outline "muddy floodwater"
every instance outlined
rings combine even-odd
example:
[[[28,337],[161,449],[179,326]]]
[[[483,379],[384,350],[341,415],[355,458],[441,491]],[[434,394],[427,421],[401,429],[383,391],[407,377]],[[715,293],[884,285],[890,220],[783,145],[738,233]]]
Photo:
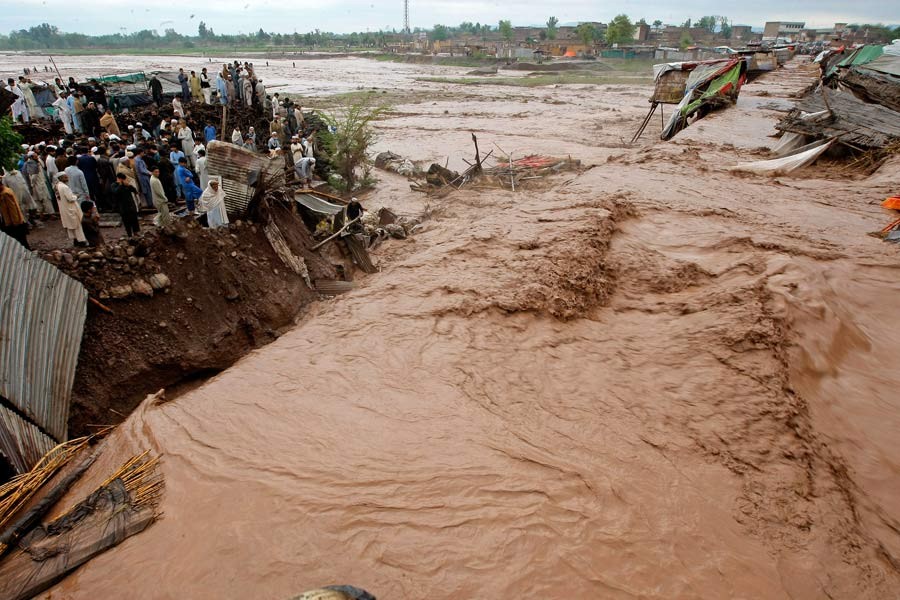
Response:
[[[897,247],[866,235],[892,220],[878,205],[900,180],[896,160],[869,177],[838,176],[824,166],[793,177],[734,176],[727,166],[763,157],[780,114],[817,73],[799,60],[746,86],[736,107],[712,114],[668,142],[658,142],[658,118],[636,146],[625,146],[647,109],[648,87],[600,84],[527,88],[415,82],[415,76],[458,74],[460,69],[335,59],[302,62],[302,76],[320,93],[365,86],[416,91],[379,124],[378,149],[459,169],[473,155],[470,132],[476,132],[483,151],[570,156],[587,167],[514,192],[479,185],[435,200],[409,190],[406,179],[385,172],[364,205],[430,216],[415,237],[382,245],[374,254],[383,271],[361,279],[355,291],[312,307],[291,331],[170,403],[143,404],[107,441],[107,450],[71,498],[93,487],[127,457],[148,447],[161,454],[166,486],[160,521],[74,572],[44,598],[252,598],[278,600],[324,584],[351,583],[386,599],[547,598],[900,598],[900,370],[900,254]],[[198,59],[93,57],[63,59],[166,68],[201,66]],[[289,64],[278,63],[265,78],[303,92]]]

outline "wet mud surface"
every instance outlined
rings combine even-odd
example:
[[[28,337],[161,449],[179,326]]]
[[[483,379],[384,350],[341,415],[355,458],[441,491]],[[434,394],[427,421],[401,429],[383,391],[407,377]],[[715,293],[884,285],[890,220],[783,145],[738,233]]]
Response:
[[[896,435],[900,421],[900,378],[893,364],[899,345],[897,249],[865,234],[890,220],[876,205],[897,179],[884,172],[856,179],[734,177],[725,169],[773,142],[774,111],[760,106],[808,85],[810,74],[798,65],[748,84],[736,108],[711,115],[666,144],[654,140],[652,127],[636,148],[623,147],[647,109],[645,87],[572,86],[518,90],[440,86],[435,101],[394,107],[397,114],[380,123],[379,148],[460,168],[471,154],[469,130],[513,153],[572,155],[593,168],[557,177],[548,188],[519,193],[500,190],[463,191],[432,201],[409,191],[406,180],[386,172],[368,200],[408,213],[427,210],[431,217],[414,237],[375,252],[383,272],[361,279],[353,292],[315,305],[296,327],[171,403],[146,402],[107,440],[107,451],[79,488],[87,489],[124,457],[149,446],[162,454],[166,486],[162,521],[81,568],[45,597],[96,598],[127,589],[132,597],[249,597],[277,599],[325,584],[349,582],[385,598],[894,598],[900,588],[900,511]],[[320,68],[341,69],[334,59]]]

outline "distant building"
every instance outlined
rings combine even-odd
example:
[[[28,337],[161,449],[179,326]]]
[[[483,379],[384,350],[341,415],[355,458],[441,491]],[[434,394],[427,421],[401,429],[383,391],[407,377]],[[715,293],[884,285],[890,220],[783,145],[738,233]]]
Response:
[[[754,35],[751,26],[743,25],[733,25],[731,32],[731,39],[737,41],[749,41],[753,39]]]
[[[805,22],[766,22],[763,35],[763,40],[774,40],[780,38],[784,38],[792,40],[799,38],[805,28]]]
[[[645,23],[638,23],[637,26],[635,39],[639,42],[644,42],[649,39],[650,31],[650,26]]]

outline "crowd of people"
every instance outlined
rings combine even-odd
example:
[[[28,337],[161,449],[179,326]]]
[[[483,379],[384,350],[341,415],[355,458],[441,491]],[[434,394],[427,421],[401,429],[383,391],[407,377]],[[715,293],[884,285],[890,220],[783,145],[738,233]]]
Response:
[[[177,77],[182,91],[171,100],[173,119],[157,119],[145,126],[141,121],[120,129],[103,87],[94,81],[78,85],[72,77],[67,84],[57,77],[51,88],[56,97],[50,111],[44,111],[35,100],[32,81],[26,76],[8,80],[6,89],[18,97],[10,110],[15,121],[25,124],[32,119],[54,119],[61,122],[66,136],[22,147],[17,169],[4,172],[0,194],[0,228],[28,248],[27,232],[57,218],[74,246],[96,245],[103,242],[97,226],[100,212],[117,212],[129,237],[140,231],[140,209],[155,210],[154,223],[163,227],[173,222],[173,210],[183,204],[187,212],[214,228],[228,223],[221,180],[208,174],[206,145],[220,136],[213,123],[204,124],[202,132],[194,132],[187,122],[191,103],[235,105],[239,103],[262,114],[270,124],[267,138],[259,140],[253,126],[246,133],[234,128],[229,141],[245,149],[283,157],[287,165],[305,185],[312,182],[315,161],[313,141],[303,137],[303,112],[288,98],[268,95],[251,62],[225,64],[212,80],[205,67],[198,73],[180,69]],[[160,108],[167,102],[160,79],[154,75],[147,86],[154,103]]]

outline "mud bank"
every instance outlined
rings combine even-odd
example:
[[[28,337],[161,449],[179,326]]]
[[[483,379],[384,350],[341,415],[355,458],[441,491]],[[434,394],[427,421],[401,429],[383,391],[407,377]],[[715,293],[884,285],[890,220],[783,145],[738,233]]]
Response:
[[[169,398],[177,395],[180,387],[200,382],[230,366],[248,351],[275,340],[305,306],[319,297],[302,278],[282,263],[266,239],[262,226],[251,220],[213,231],[195,226],[148,232],[130,242],[123,240],[98,252],[50,253],[47,258],[84,284],[92,296],[113,312],[90,305],[75,378],[69,425],[70,437],[96,432],[95,426],[120,423],[147,394],[169,387]],[[272,214],[293,252],[305,259],[312,279],[336,279],[335,267],[308,249],[314,244],[301,220],[284,207],[276,206]]]

